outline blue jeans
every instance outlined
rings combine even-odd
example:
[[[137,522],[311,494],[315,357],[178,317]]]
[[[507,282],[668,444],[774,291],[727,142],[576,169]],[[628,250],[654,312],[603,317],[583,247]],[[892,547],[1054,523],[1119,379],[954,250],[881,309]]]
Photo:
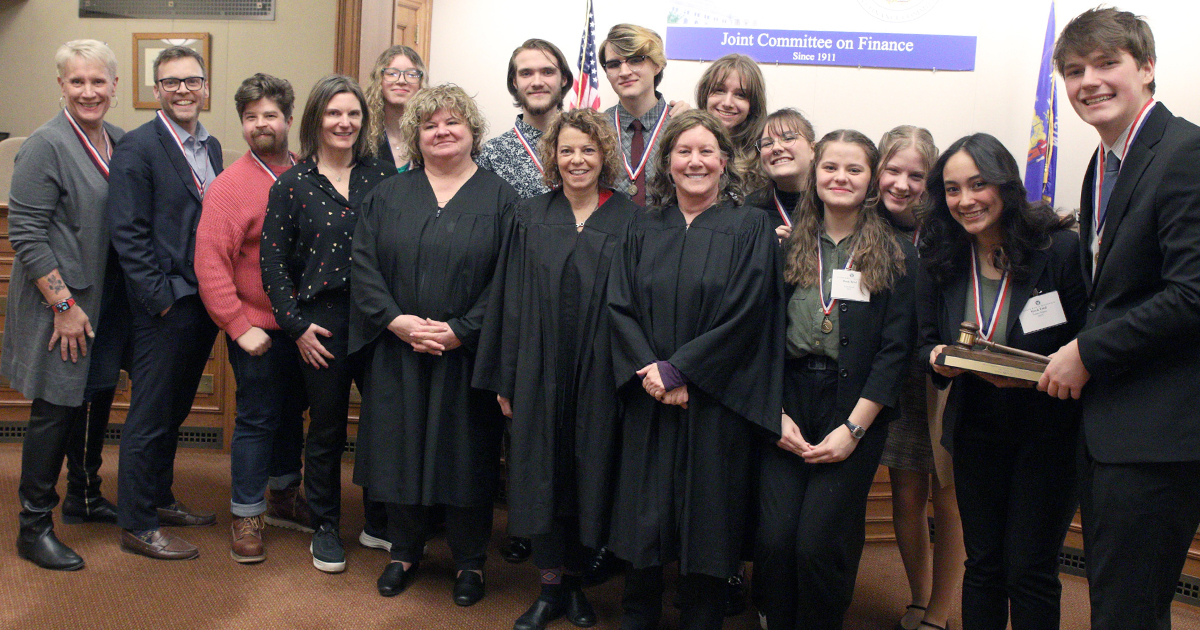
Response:
[[[251,356],[232,339],[226,336],[229,358],[237,387],[236,396],[237,412],[231,447],[232,515],[242,518],[256,516],[266,511],[265,491],[269,480],[271,489],[282,489],[299,482],[303,444],[303,413],[308,405],[295,342],[281,331],[267,331],[273,343],[263,356]]]

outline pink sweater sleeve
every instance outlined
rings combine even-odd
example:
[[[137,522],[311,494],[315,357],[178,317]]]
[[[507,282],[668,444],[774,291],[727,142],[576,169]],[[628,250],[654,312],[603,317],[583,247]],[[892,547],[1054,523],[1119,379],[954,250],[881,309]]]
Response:
[[[235,340],[253,326],[243,311],[234,280],[234,258],[240,248],[247,227],[239,221],[237,215],[237,191],[219,176],[207,192],[203,201],[202,215],[197,228],[194,269],[199,283],[199,294],[214,322],[223,329]]]

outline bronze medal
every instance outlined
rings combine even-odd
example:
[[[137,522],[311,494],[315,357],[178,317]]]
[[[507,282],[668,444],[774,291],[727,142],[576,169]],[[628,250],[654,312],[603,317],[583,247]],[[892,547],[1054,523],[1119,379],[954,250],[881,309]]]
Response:
[[[631,197],[636,195],[637,193],[637,185],[631,182],[628,189],[628,192]]]
[[[825,334],[830,334],[833,330],[833,326],[832,322],[827,315],[823,319],[821,323],[821,332]]]

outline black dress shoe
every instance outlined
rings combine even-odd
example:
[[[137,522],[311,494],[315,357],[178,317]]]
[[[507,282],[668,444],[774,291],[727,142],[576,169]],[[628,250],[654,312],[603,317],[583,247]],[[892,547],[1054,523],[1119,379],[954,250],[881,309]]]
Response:
[[[597,614],[581,589],[575,589],[567,592],[567,600],[566,615],[569,621],[574,625],[581,628],[586,628],[591,627],[597,624],[598,620]]]
[[[741,614],[746,610],[747,606],[744,588],[744,581],[740,575],[734,575],[728,578],[726,588],[726,603],[724,612],[724,616],[729,617],[737,616]]]
[[[583,585],[587,587],[597,586],[606,582],[622,568],[622,562],[606,547],[602,547],[589,561],[583,572]]]
[[[539,597],[524,614],[519,617],[514,624],[513,630],[543,630],[550,622],[563,616],[567,610],[566,604],[561,598],[550,600]]]
[[[157,508],[157,516],[160,524],[186,527],[210,525],[215,524],[216,518],[215,513],[192,510],[181,502],[177,501],[173,504],[168,506]]]
[[[78,570],[84,567],[84,560],[69,547],[58,540],[52,529],[48,529],[33,538],[22,535],[17,539],[17,550],[19,557],[29,560],[38,566],[49,570],[70,571]]]
[[[501,555],[505,561],[515,564],[519,564],[527,560],[530,556],[532,552],[531,539],[512,536],[507,538],[500,551]]]
[[[98,523],[116,523],[118,518],[116,506],[102,496],[98,496],[88,499],[72,495],[67,495],[62,502],[62,510],[63,522],[69,524],[75,524],[91,522]]]
[[[475,571],[463,570],[456,579],[453,588],[453,599],[456,604],[464,607],[473,605],[482,599],[485,594],[485,586],[483,576]]]
[[[386,597],[393,597],[404,591],[414,580],[419,564],[413,563],[406,571],[401,562],[389,562],[378,579],[377,586],[380,595]]]

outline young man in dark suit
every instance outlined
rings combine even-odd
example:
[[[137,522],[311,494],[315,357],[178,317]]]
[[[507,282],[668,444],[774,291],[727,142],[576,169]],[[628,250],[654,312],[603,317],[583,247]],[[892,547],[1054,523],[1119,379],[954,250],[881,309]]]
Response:
[[[209,93],[203,58],[190,48],[175,46],[163,50],[154,61],[154,92],[162,107],[153,120],[127,134],[115,150],[112,161],[107,209],[112,226],[112,241],[125,274],[133,321],[131,381],[133,394],[121,438],[119,470],[119,519],[122,549],[157,559],[186,559],[198,557],[197,547],[161,530],[160,525],[195,526],[215,523],[215,514],[193,511],[175,499],[171,487],[179,427],[188,415],[217,330],[199,298],[194,265],[195,235],[205,190],[222,170],[221,144],[199,123],[198,115]]]
[[[1080,14],[1064,28],[1053,55],[1072,107],[1101,137],[1085,178],[1081,202],[1081,256],[1089,293],[1087,320],[1078,337],[1055,353],[1038,387],[1053,396],[1083,398],[1083,457],[1080,487],[1093,628],[1170,628],[1170,605],[1189,547],[1200,523],[1200,415],[1195,401],[1200,394],[1200,320],[1200,128],[1174,115],[1153,99],[1155,62],[1153,35],[1143,18],[1112,8],[1097,8]]]

